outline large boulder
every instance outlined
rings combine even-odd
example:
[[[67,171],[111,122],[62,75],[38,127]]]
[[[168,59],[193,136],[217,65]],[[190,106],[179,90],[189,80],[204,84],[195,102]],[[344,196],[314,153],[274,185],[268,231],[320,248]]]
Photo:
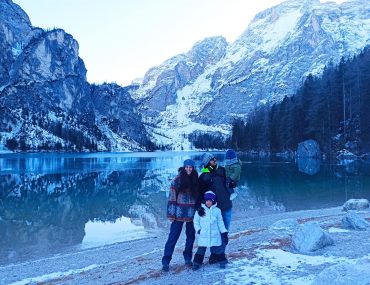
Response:
[[[307,224],[300,225],[294,235],[292,239],[293,243],[293,247],[298,251],[302,253],[310,253],[317,250],[325,247],[329,245],[333,245],[334,242],[330,235],[325,231],[316,223],[305,223]]]
[[[370,262],[368,261],[366,262],[354,264],[339,264],[333,265],[325,269],[320,273],[316,277],[313,281],[311,285],[325,285],[329,284],[344,285],[361,285],[370,284]]]
[[[297,161],[298,169],[300,172],[305,173],[309,175],[313,175],[320,171],[320,165],[321,163],[319,158],[307,157],[297,157]]]
[[[317,141],[311,139],[302,142],[298,144],[297,153],[297,157],[311,157],[319,158],[321,157],[321,153],[319,145]]]
[[[369,223],[362,217],[357,214],[353,211],[348,211],[348,212],[344,218],[343,216],[342,222],[344,227],[349,229],[360,230],[365,230],[369,227]]]
[[[348,202],[347,200],[343,206],[343,210],[345,211],[354,210],[360,210],[369,208],[369,201],[366,199],[349,199]]]

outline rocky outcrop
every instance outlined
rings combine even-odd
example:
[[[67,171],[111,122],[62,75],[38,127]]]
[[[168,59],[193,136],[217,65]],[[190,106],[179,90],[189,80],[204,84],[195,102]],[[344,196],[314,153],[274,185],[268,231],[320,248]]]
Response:
[[[322,3],[318,0],[290,0],[257,14],[244,33],[234,42],[229,44],[223,37],[207,38],[195,44],[189,52],[172,57],[159,66],[151,68],[141,81],[127,89],[138,105],[148,132],[154,141],[168,148],[190,150],[193,146],[190,139],[194,133],[218,133],[224,140],[230,133],[233,118],[247,118],[250,112],[259,105],[280,102],[283,98],[294,94],[309,74],[320,74],[329,62],[336,63],[343,57],[350,57],[359,52],[370,43],[368,31],[370,27],[370,2],[361,0],[346,1],[340,5],[333,2]],[[66,150],[124,150],[149,148],[141,143],[148,140],[146,131],[139,140],[116,133],[107,126],[101,127],[101,114],[94,109],[84,64],[78,55],[78,43],[61,29],[45,31],[33,27],[24,11],[9,0],[0,0],[0,58],[0,144],[15,150],[61,149]],[[46,119],[45,124],[35,123],[37,118],[44,117],[49,104],[53,120]],[[40,104],[39,113],[31,110],[33,106],[27,100]],[[140,121],[134,126],[144,130]],[[26,103],[25,107],[18,108],[22,103]],[[26,134],[32,134],[32,139]]]
[[[369,201],[366,199],[350,199],[344,203],[343,208],[344,211],[355,210],[359,210],[368,209],[369,207]]]
[[[29,39],[28,37],[32,30],[33,29],[30,21],[27,15],[20,7],[9,0],[0,0],[0,51],[1,58],[0,63],[0,93],[4,85],[8,84],[9,78],[9,69],[13,63],[22,52],[24,46],[28,43]]]
[[[198,56],[196,62],[187,55],[179,55],[148,71],[142,83],[133,91],[133,95],[140,104],[140,108],[147,117],[148,129],[153,129],[158,141],[166,139],[170,142],[183,135],[185,139],[184,146],[190,133],[197,130],[212,132],[219,131],[225,134],[230,133],[230,124],[234,118],[247,118],[250,112],[261,104],[280,102],[283,98],[294,94],[309,74],[319,75],[330,62],[337,64],[342,57],[350,57],[359,52],[370,42],[369,30],[370,2],[361,0],[347,1],[339,5],[333,2],[322,3],[318,0],[291,0],[261,12],[256,16],[242,35],[234,42],[226,46],[221,40],[212,42],[213,61],[205,61],[202,56]],[[199,50],[193,49],[192,54],[199,54]],[[181,66],[183,71],[179,72],[179,62],[183,62]],[[215,44],[222,48],[217,50]],[[207,62],[207,66],[200,64]]]
[[[297,153],[297,157],[300,158],[304,157],[309,158],[319,158],[321,157],[321,153],[319,145],[317,142],[317,141],[310,139],[311,140],[307,140],[298,144]]]
[[[149,146],[150,142],[146,135],[146,131],[142,123],[142,115],[137,111],[135,103],[126,89],[116,84],[105,84],[101,85],[91,85],[91,96],[96,116],[95,123],[105,138],[105,145],[109,145],[109,149],[120,150],[130,149],[131,150],[139,150],[143,148],[143,146]]]
[[[320,171],[320,168],[321,162],[319,158],[311,157],[297,157],[296,159],[298,167],[298,170],[303,173],[305,173],[309,175],[314,175]]]
[[[307,140],[298,144],[296,155],[297,163],[299,171],[307,174],[312,175],[316,174],[320,169],[320,164],[321,153],[319,145],[315,140]]]
[[[344,285],[352,285],[354,284],[359,285],[363,285],[370,284],[370,271],[369,273],[370,261],[366,261],[353,264],[348,264],[344,263],[333,265],[325,269],[316,276],[311,285],[325,285],[329,284]]]
[[[348,211],[348,212],[342,220],[342,223],[345,228],[357,230],[365,230],[369,228],[370,226],[370,224],[363,218],[357,214],[353,211]]]
[[[86,69],[83,61],[79,56],[79,47],[77,42],[72,36],[61,29],[46,31],[32,26],[27,16],[21,8],[10,1],[0,0],[0,45],[2,49],[0,53],[1,62],[0,73],[0,145],[4,148],[16,151],[47,151],[51,150],[76,151],[115,151],[144,150],[152,147],[142,122],[142,117],[138,113],[134,102],[125,88],[112,84],[105,84],[101,86],[91,86],[86,79]]]
[[[187,53],[176,56],[166,61],[162,64],[149,70],[145,75],[140,87],[132,93],[133,97],[137,99],[141,106],[141,112],[146,116],[150,118],[155,122],[159,119],[157,117],[161,111],[166,110],[167,106],[175,104],[177,99],[177,91],[192,83],[205,71],[207,67],[211,66],[219,61],[226,54],[227,43],[224,37],[207,38],[195,44],[191,50]]]

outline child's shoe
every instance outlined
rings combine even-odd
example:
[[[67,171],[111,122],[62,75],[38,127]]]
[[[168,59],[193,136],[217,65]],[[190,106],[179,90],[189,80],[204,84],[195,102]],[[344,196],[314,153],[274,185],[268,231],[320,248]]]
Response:
[[[192,267],[192,271],[193,269],[194,271],[200,269],[201,265],[196,263],[193,263]]]
[[[211,253],[211,255],[209,257],[209,264],[214,264],[218,262],[217,257],[217,255],[213,253]]]
[[[219,267],[223,269],[226,268],[226,263],[227,265],[228,261],[226,257],[225,253],[221,253],[223,254],[215,254],[218,262],[219,262]]]
[[[234,200],[237,196],[237,193],[235,192],[230,195],[230,200]]]
[[[169,271],[169,265],[165,264],[162,266],[162,271],[167,272]]]
[[[198,270],[201,266],[203,263],[204,257],[205,256],[197,253],[194,256],[192,267],[192,270]]]

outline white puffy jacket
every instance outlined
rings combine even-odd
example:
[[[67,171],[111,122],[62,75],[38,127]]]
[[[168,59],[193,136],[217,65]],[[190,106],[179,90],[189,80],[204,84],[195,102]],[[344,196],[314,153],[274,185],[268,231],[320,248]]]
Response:
[[[226,230],[221,213],[221,210],[216,206],[217,204],[213,205],[209,208],[203,204],[202,205],[205,211],[205,216],[201,217],[199,216],[198,212],[195,212],[194,220],[193,220],[196,233],[200,230],[200,233],[198,239],[198,246],[207,247],[215,246],[219,246],[222,244],[221,233],[227,232],[227,228]]]

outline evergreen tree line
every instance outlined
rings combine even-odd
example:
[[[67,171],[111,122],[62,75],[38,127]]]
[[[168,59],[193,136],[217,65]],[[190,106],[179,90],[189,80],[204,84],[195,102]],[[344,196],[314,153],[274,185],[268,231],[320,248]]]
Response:
[[[225,149],[229,147],[230,145],[230,139],[226,138],[221,134],[217,134],[203,133],[196,132],[189,135],[189,141],[192,142],[193,146],[198,149]]]
[[[274,152],[295,151],[299,142],[312,138],[318,142],[322,151],[327,154],[335,154],[338,150],[346,149],[356,154],[370,152],[370,108],[370,69],[370,48],[368,47],[360,54],[349,60],[342,59],[337,66],[330,64],[325,68],[321,77],[308,76],[302,86],[294,96],[284,98],[282,102],[271,105],[267,104],[256,108],[248,117],[246,121],[238,119],[233,122],[231,144],[238,150],[251,151],[249,150]]]

